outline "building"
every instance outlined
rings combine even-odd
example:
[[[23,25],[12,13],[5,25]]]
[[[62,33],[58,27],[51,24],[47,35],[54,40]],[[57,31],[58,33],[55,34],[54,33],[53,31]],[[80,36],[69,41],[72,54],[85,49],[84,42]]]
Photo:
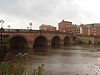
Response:
[[[82,35],[87,36],[88,34],[88,25],[82,25],[84,24],[80,25],[80,35]]]
[[[59,32],[64,32],[71,33],[72,23],[72,22],[62,20],[62,22],[58,23],[58,26]]]
[[[95,23],[91,24],[87,24],[79,26],[81,27],[81,35],[100,35],[100,23]]]
[[[73,24],[71,30],[72,34],[75,35],[80,35],[80,26],[75,24]]]
[[[39,28],[39,30],[48,31],[56,31],[56,27],[55,27],[51,25],[46,25],[42,24]]]
[[[58,23],[58,26],[59,32],[64,32],[75,35],[79,35],[80,33],[80,26],[79,26],[75,24],[72,25],[72,22],[62,20],[62,22]]]

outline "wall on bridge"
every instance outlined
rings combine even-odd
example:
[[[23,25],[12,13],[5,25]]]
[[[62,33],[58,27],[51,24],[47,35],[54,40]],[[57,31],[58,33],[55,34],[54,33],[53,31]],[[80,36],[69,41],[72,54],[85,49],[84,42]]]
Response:
[[[89,42],[90,40],[92,44],[100,44],[100,37],[89,37],[91,36],[88,37],[78,36],[76,40],[75,39],[76,43],[79,43],[81,41],[83,43],[89,44]]]
[[[95,44],[100,44],[100,37],[95,37],[94,40]]]
[[[89,44],[89,41],[91,41],[91,43],[94,43],[94,37],[85,37],[81,36],[83,37],[80,36],[76,38],[76,43],[84,43]]]
[[[33,48],[34,41],[35,41],[37,37],[42,36],[44,36],[47,40],[49,46],[51,46],[51,43],[54,37],[57,36],[59,37],[61,41],[60,40],[60,44],[64,44],[64,40],[67,35],[70,39],[71,44],[73,41],[71,37],[66,34],[61,34],[57,33],[59,34],[55,33],[57,34],[53,33],[41,33],[39,32],[35,33],[25,32],[27,33],[21,32],[23,33],[19,32],[21,33],[11,32],[6,33],[8,32],[2,34],[7,35],[9,35],[9,41],[15,37],[18,36],[22,36],[22,37],[26,39],[24,40],[26,40],[28,44],[27,43],[27,47]]]

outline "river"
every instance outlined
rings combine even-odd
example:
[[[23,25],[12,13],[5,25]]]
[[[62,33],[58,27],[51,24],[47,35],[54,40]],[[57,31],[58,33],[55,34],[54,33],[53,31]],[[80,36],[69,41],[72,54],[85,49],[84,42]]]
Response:
[[[28,57],[29,59],[29,63],[31,67],[31,68],[35,66],[37,66],[41,64],[42,64],[46,65],[44,66],[45,70],[44,74],[47,75],[51,75],[48,73],[52,73],[52,75],[77,75],[75,74],[84,75],[88,74],[91,75],[100,75],[100,48],[99,46],[95,46],[94,48],[94,46],[84,45],[70,45],[66,46],[58,46],[54,48],[38,48],[35,50],[30,52]]]

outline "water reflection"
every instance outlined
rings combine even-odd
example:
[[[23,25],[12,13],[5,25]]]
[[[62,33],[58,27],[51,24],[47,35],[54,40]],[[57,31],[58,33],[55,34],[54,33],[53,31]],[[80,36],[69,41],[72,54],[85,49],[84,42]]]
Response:
[[[38,48],[34,48],[33,51],[34,55],[47,55],[48,53],[48,47],[36,47]]]
[[[76,75],[78,73],[80,75],[87,75],[85,74],[94,75],[100,75],[100,50],[99,52],[100,47],[98,46],[94,46],[90,47],[89,45],[79,45],[73,44],[75,45],[61,46],[56,46],[52,48],[50,47],[45,48],[44,46],[44,48],[40,48],[30,49],[29,52],[30,50],[29,55],[29,64],[31,64],[31,67],[36,66],[42,64],[46,65],[45,66],[45,75],[50,75],[47,73],[52,73],[54,75]]]

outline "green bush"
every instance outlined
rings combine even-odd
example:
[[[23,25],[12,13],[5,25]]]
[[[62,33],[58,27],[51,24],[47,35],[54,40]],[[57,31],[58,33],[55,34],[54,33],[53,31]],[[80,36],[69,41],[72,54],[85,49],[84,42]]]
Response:
[[[11,62],[13,61],[6,62],[4,61],[0,63],[0,75],[42,75],[42,74],[44,70],[43,69],[44,65],[43,64],[37,68],[34,69],[30,71],[27,71],[26,62],[28,61],[26,59],[27,53],[21,54],[23,53],[19,53],[16,57],[15,61]]]

